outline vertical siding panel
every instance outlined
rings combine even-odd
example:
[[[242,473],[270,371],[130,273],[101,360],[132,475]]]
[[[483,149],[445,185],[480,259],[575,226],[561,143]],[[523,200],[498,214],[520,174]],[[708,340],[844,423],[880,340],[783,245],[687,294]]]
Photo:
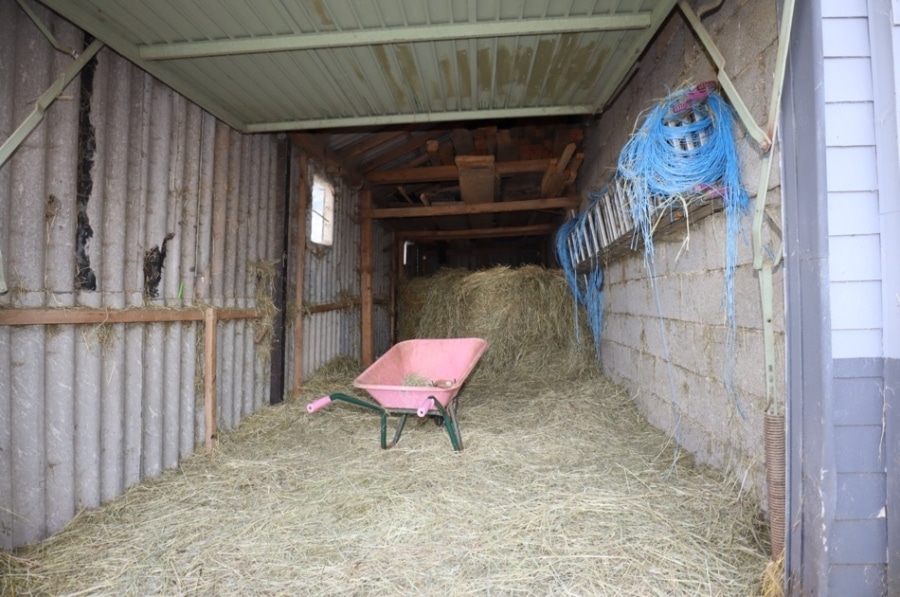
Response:
[[[226,222],[228,195],[228,159],[230,143],[229,127],[217,122],[214,161],[214,175],[212,205],[213,210],[212,221],[212,243],[210,261],[210,287],[209,302],[216,306],[223,306],[224,286],[224,269]],[[226,371],[217,376],[217,392],[220,398],[217,402],[217,420],[221,422],[225,411],[222,393]],[[222,346],[224,324],[220,324],[216,332],[218,345]],[[223,350],[217,350],[217,366],[220,370],[223,362]]]
[[[12,328],[0,326],[0,504],[13,504],[12,423],[12,392],[10,376]],[[17,57],[15,46],[10,44],[0,44],[0,80],[11,83],[6,85],[0,85],[0,134],[5,139],[17,125],[14,119],[13,110],[15,94],[14,74]],[[11,284],[9,231],[10,201],[0,200],[0,251],[7,284]],[[0,40],[15,40],[16,16],[20,11],[16,5],[9,2],[0,2]],[[9,550],[14,546],[13,537],[14,517],[10,507],[0,508],[0,548]],[[0,167],[0,199],[11,196],[12,192],[11,163],[17,158],[13,156],[6,164]],[[0,296],[0,305],[6,306],[10,303],[12,292]]]
[[[45,531],[44,498],[42,490],[43,472],[45,458],[43,440],[44,427],[43,398],[33,389],[44,387],[43,373],[44,369],[43,330],[38,326],[15,329],[12,334],[12,353],[10,381],[12,393],[11,418],[12,469],[13,489],[10,505],[13,516],[13,544],[20,545],[41,539]]]
[[[76,504],[78,509],[95,507],[100,504],[100,445],[101,427],[100,382],[101,374],[99,326],[81,326],[82,333],[75,345],[75,430],[75,458]],[[82,302],[95,307],[92,293],[86,293]]]
[[[46,384],[45,388],[46,422],[46,433],[45,437],[47,458],[46,473],[47,532],[53,533],[61,529],[75,515],[75,473],[73,460],[75,383],[72,356],[74,348],[74,326],[48,326],[46,332]]]
[[[239,172],[240,179],[237,190],[237,220],[236,224],[237,234],[235,253],[236,262],[235,285],[236,306],[242,308],[250,306],[247,278],[250,270],[247,264],[253,257],[249,249],[250,227],[250,189],[252,166],[250,162],[255,141],[254,137],[244,137],[241,144]],[[235,377],[233,401],[234,425],[238,425],[244,413],[244,403],[248,379],[253,369],[251,360],[248,370],[246,357],[248,345],[253,344],[253,335],[249,329],[251,322],[247,320],[236,321],[236,333],[234,351],[234,361]]]
[[[77,190],[78,123],[80,96],[80,82],[77,78],[62,92],[71,97],[71,101],[56,102],[47,113],[42,127],[47,127],[52,142],[47,149],[47,186],[45,200],[48,207],[45,217],[47,252],[47,269],[45,277],[49,306],[69,307],[74,305],[74,282],[75,260],[72,242],[75,237],[75,209]],[[53,533],[65,526],[75,513],[73,442],[74,403],[75,397],[73,351],[76,332],[74,326],[47,326],[44,336],[46,356],[45,387],[45,475],[46,533]],[[70,63],[70,59],[53,50],[45,43],[52,73],[62,72]],[[59,41],[72,47],[80,47],[83,39],[73,27],[58,30]],[[50,13],[41,10],[41,18],[50,18]]]
[[[183,197],[180,222],[181,244],[179,254],[179,289],[183,283],[182,299],[178,301],[180,306],[192,304],[194,296],[194,283],[198,266],[197,259],[198,226],[202,163],[205,147],[209,144],[202,130],[203,116],[201,110],[193,104],[186,104],[185,137],[190,141],[184,157],[185,165],[184,178],[181,186]],[[195,411],[194,407],[196,360],[197,325],[192,322],[180,325],[180,345],[177,349],[181,368],[180,384],[176,396],[178,414],[177,461],[193,453],[195,425]]]
[[[101,499],[102,375],[102,326],[79,326],[78,337],[74,345],[74,423],[75,506],[80,509],[99,506]],[[88,223],[93,231],[93,237],[86,243],[85,250],[97,279],[98,289],[102,289],[103,253],[94,247],[103,247],[104,187],[105,172],[97,166],[106,150],[103,129],[95,129],[82,134],[94,134],[94,156],[90,171],[82,174],[90,177],[92,184],[85,208]],[[102,82],[104,70],[100,65],[101,57],[97,57],[98,69],[95,73],[95,92],[91,99],[89,120],[91,124],[105,119],[107,106]],[[77,299],[80,305],[94,308],[102,306],[101,293],[85,288],[78,291]],[[74,238],[74,233],[69,233],[69,239]],[[75,132],[75,140],[79,139],[79,134]],[[89,141],[83,144],[89,148]]]
[[[260,259],[257,249],[258,221],[258,204],[261,199],[261,186],[263,141],[263,137],[252,137],[251,142],[251,153],[248,161],[250,182],[246,206],[247,234],[245,266],[245,294],[248,307],[259,307],[255,303],[256,275],[256,264]],[[246,335],[243,369],[245,372],[242,396],[242,415],[252,413],[255,409],[255,344],[254,340],[256,327],[253,321],[249,321],[245,323]]]
[[[8,505],[13,514],[12,539],[15,545],[39,539],[45,530],[45,505],[43,492],[45,453],[44,441],[44,397],[33,389],[45,387],[44,336],[42,327],[14,328],[10,338],[12,357],[9,377],[11,386],[12,498]],[[9,245],[5,265],[12,302],[19,306],[38,306],[42,305],[44,262],[45,153],[47,140],[46,122],[31,133],[4,167],[11,173]],[[14,36],[18,69],[11,79],[16,95],[13,102],[13,127],[17,126],[31,111],[33,104],[28,98],[36,98],[45,90],[51,79],[47,57],[43,46],[46,42],[20,15]]]
[[[162,411],[164,384],[164,324],[155,323],[143,326],[144,346],[142,365],[145,373],[143,388],[142,477],[158,475],[162,470],[163,415]]]
[[[146,231],[140,253],[141,257],[154,246],[161,247],[167,232],[167,203],[172,131],[172,92],[154,82],[151,87],[148,123],[149,146],[146,158],[148,164],[145,211]],[[145,475],[156,476],[163,470],[165,367],[165,324],[147,324],[144,329],[144,359],[143,364],[145,376],[143,413],[143,471]],[[144,296],[145,302],[156,305],[164,305],[164,298]],[[162,280],[158,289],[161,297],[165,295],[165,284]]]
[[[195,409],[196,401],[202,394],[197,383],[196,359],[197,359],[196,349],[198,338],[199,325],[194,322],[184,324],[181,342],[182,373],[179,396],[180,400],[179,443],[179,460],[193,454],[195,442],[196,422],[197,410],[202,416],[203,408]]]
[[[203,141],[201,146],[199,191],[198,202],[198,230],[195,254],[194,291],[192,296],[196,299],[203,300],[208,300],[210,293],[213,235],[214,231],[213,222],[216,157],[218,153],[217,144],[218,140],[217,131],[217,122],[214,117],[206,113],[202,113],[201,120],[201,134]]]
[[[11,550],[15,544],[13,531],[15,519],[11,506],[13,502],[13,467],[12,454],[13,450],[12,437],[12,390],[10,376],[6,373],[10,371],[11,359],[11,328],[0,326],[0,369],[3,373],[0,377],[0,503],[10,505],[0,509],[0,549]],[[0,178],[0,191],[4,188],[2,176]],[[0,23],[4,15],[0,10]],[[0,230],[5,237],[6,230]],[[0,224],[5,224],[5,220],[0,220]],[[0,33],[4,32],[0,27]]]
[[[131,90],[130,94],[131,102],[127,146],[128,165],[127,172],[125,259],[124,282],[126,306],[139,306],[143,304],[142,248],[145,228],[144,206],[146,201],[146,186],[148,161],[144,158],[149,152],[149,137],[147,133],[147,112],[149,108],[152,79],[147,75],[135,69],[130,71]],[[142,325],[126,324],[125,329],[125,415],[125,487],[133,485],[143,477],[144,381],[143,357],[144,345],[144,333]]]
[[[168,186],[166,196],[166,233],[175,233],[167,247],[167,255],[162,272],[160,294],[168,307],[180,307],[182,303],[178,290],[182,274],[183,231],[189,227],[183,222],[187,160],[198,139],[194,136],[188,136],[187,123],[187,101],[181,96],[170,92],[172,99],[171,123],[169,144],[171,151],[168,167]],[[165,340],[164,363],[164,387],[162,411],[162,463],[164,468],[173,468],[178,465],[180,453],[181,389],[182,357],[181,353],[183,324],[171,323],[163,326]]]
[[[95,79],[95,95],[99,95],[98,84],[104,85],[108,106],[103,117],[95,120],[96,135],[103,140],[105,150],[98,152],[95,173],[103,175],[102,182],[95,179],[95,190],[102,187],[104,199],[104,221],[95,223],[96,227],[102,227],[101,254],[107,257],[101,263],[99,289],[102,293],[104,305],[115,310],[125,307],[124,273],[126,238],[126,207],[128,163],[123,157],[129,153],[129,109],[131,101],[130,65],[115,53],[105,51],[98,58],[98,70]],[[110,344],[104,352],[102,390],[101,500],[106,501],[121,493],[125,486],[125,350],[125,325],[113,323],[110,327]]]
[[[5,165],[12,171],[13,186],[10,198],[10,252],[7,258],[6,269],[10,291],[18,293],[14,300],[20,306],[33,307],[42,305],[44,284],[46,182],[45,155],[47,144],[47,122],[34,130],[19,147],[13,159]],[[52,80],[45,49],[46,41],[40,34],[32,35],[33,25],[23,17],[16,32],[17,61],[21,60],[13,81],[16,91],[13,114],[14,127],[19,125],[33,109],[33,100],[44,92]]]

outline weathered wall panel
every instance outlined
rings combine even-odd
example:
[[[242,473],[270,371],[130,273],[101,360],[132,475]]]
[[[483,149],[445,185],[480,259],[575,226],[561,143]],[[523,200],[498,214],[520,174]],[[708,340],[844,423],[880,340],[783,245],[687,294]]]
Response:
[[[188,308],[203,305],[256,307],[256,261],[280,261],[283,236],[267,229],[280,221],[284,210],[283,181],[277,180],[284,148],[274,136],[246,136],[238,134],[109,50],[100,51],[86,78],[76,78],[47,112],[44,120],[0,170],[0,245],[10,292],[0,297],[0,309],[31,307],[87,307],[115,309],[130,307]],[[38,540],[62,528],[78,510],[111,499],[131,485],[177,465],[204,437],[202,382],[201,323],[0,326],[0,549]],[[14,2],[0,1],[0,80],[12,83],[0,85],[0,138],[5,139],[31,111],[34,101],[72,60],[54,49]],[[261,358],[252,320],[223,321],[219,327],[218,421],[226,430],[268,401],[270,367]],[[145,256],[153,249],[162,250],[167,235],[157,297],[145,294]],[[38,6],[37,12],[65,44],[83,48],[83,33]],[[76,282],[76,254],[81,275]]]
[[[748,242],[738,238],[738,265],[735,275],[735,298],[737,321],[735,384],[745,419],[725,387],[726,326],[723,309],[725,214],[719,214],[690,223],[690,244],[682,248],[681,240],[655,242],[656,280],[662,315],[658,313],[655,295],[643,265],[643,255],[640,251],[609,264],[604,271],[605,326],[602,349],[603,372],[628,387],[651,423],[667,431],[696,456],[697,461],[731,472],[753,496],[764,499],[763,414],[765,406],[762,323],[758,285],[752,266],[749,238],[750,218],[744,220]],[[641,114],[672,89],[716,78],[713,65],[677,9],[648,50],[638,71],[586,138],[586,157],[579,181],[585,193],[606,183]],[[777,32],[776,1],[726,3],[703,20],[726,59],[726,69],[758,123],[765,124],[773,77]],[[758,184],[759,152],[749,138],[738,147],[742,161],[742,181],[753,196]],[[775,275],[776,362],[784,362],[782,280],[779,272]],[[781,202],[777,167],[769,184],[767,203],[769,211],[777,220]],[[776,370],[778,394],[783,396],[784,368]],[[766,229],[766,242],[777,249],[778,239]],[[664,329],[668,343],[668,351],[661,335]]]

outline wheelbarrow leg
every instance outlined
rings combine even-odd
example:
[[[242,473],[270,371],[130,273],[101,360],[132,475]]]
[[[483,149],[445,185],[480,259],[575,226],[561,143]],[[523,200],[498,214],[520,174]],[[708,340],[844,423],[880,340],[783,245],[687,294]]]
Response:
[[[381,447],[384,449],[388,449],[394,447],[399,440],[408,418],[409,414],[402,414],[401,418],[394,436],[392,440],[388,445],[386,442],[386,426],[387,412],[382,417]]]
[[[451,404],[446,408],[436,399],[432,397],[432,403],[437,408],[444,420],[444,425],[449,437],[454,450],[457,451],[462,451],[462,440],[460,435],[455,413],[455,405]]]

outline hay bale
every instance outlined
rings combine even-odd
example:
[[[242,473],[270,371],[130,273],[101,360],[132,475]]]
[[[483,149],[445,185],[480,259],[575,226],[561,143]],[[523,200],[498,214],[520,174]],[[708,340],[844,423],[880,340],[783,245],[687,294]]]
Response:
[[[433,277],[414,279],[415,291],[424,301],[401,303],[398,310],[405,329],[410,330],[415,322],[414,337],[421,338],[476,336],[486,339],[489,345],[476,370],[476,375],[502,379],[542,378],[571,379],[597,368],[597,360],[583,310],[577,313],[577,331],[575,305],[561,272],[530,265],[515,269],[503,266],[474,272],[462,270],[442,270]]]

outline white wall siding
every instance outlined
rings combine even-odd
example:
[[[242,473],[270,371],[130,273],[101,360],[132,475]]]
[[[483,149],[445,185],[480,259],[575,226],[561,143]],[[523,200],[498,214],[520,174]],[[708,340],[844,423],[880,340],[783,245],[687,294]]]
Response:
[[[877,199],[853,204],[855,198],[873,197],[879,186],[876,155],[873,76],[866,2],[825,2],[823,8],[824,95],[826,104],[826,159],[829,214],[837,216],[853,211],[849,223],[829,230],[829,261],[831,278],[832,350],[834,358],[881,357],[882,300]]]

